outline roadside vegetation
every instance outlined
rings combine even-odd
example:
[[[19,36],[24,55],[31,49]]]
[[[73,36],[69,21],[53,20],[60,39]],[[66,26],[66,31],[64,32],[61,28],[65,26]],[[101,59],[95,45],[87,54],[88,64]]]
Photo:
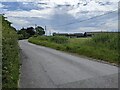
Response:
[[[3,90],[5,88],[18,88],[19,71],[19,52],[18,41],[18,37],[16,31],[16,29],[12,27],[10,22],[4,19],[6,18],[1,15],[0,18],[2,18],[2,86]],[[0,23],[1,25],[1,21]]]
[[[0,89],[2,89],[2,17],[0,15]]]
[[[118,59],[119,55],[118,50],[118,33],[104,33],[100,34],[96,34],[90,38],[69,38],[61,36],[35,36],[34,38],[34,36],[30,38],[29,39],[28,41],[35,44],[44,46],[56,49],[58,50],[70,52],[80,54],[78,55],[83,55],[97,59],[106,61],[111,63],[115,63],[118,64]]]

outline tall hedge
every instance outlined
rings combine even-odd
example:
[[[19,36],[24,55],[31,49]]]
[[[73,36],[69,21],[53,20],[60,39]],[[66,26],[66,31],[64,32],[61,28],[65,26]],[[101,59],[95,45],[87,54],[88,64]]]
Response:
[[[9,21],[5,20],[5,17],[1,16],[2,18],[2,88],[16,88],[18,87],[19,71],[19,51],[18,42],[17,38],[18,38],[15,28],[11,26],[11,23]]]

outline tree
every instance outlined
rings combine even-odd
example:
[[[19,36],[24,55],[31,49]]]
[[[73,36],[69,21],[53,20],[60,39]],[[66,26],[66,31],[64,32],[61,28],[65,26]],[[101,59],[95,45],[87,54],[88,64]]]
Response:
[[[22,29],[17,32],[17,33],[19,36],[18,35],[19,39],[26,39],[30,37],[30,34],[26,32],[27,29],[22,28]]]
[[[32,27],[28,27],[26,30],[27,33],[31,36],[35,34],[34,28]]]
[[[44,35],[45,33],[44,28],[40,27],[41,26],[37,26],[35,29],[37,34],[40,35]]]
[[[34,28],[33,27],[29,27],[26,29],[27,28],[23,28],[17,32],[19,36],[19,39],[26,39],[34,35],[35,33]]]

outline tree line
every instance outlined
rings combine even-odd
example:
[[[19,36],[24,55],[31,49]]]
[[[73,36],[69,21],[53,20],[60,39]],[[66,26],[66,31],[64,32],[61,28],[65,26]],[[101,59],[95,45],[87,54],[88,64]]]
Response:
[[[27,38],[34,36],[32,35],[36,35],[39,36],[37,35],[43,36],[45,33],[45,31],[43,27],[39,26],[38,26],[35,28],[31,27],[23,28],[17,31],[18,36],[19,40],[25,39],[29,39]]]

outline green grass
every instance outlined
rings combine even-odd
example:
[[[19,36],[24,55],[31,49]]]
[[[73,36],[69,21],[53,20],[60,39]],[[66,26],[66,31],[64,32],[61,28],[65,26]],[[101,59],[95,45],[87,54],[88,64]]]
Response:
[[[115,33],[104,33],[95,35],[91,38],[70,38],[70,39],[68,38],[62,37],[62,39],[65,38],[66,41],[63,41],[63,43],[57,43],[57,42],[61,41],[59,37],[44,37],[46,36],[42,37],[38,36],[39,37],[33,37],[29,38],[29,40],[28,41],[35,44],[44,46],[56,49],[58,50],[70,52],[80,54],[78,55],[83,55],[97,59],[106,61],[111,63],[115,63],[118,64],[118,59],[119,55],[118,50],[118,35],[117,33],[113,34]],[[51,38],[54,38],[58,40],[56,43],[56,41],[52,41]]]
[[[10,21],[5,20],[4,16],[3,18],[2,16],[2,88],[16,88],[18,87],[19,71],[19,49],[17,39],[18,37],[14,28],[12,27],[11,26],[9,22]]]

